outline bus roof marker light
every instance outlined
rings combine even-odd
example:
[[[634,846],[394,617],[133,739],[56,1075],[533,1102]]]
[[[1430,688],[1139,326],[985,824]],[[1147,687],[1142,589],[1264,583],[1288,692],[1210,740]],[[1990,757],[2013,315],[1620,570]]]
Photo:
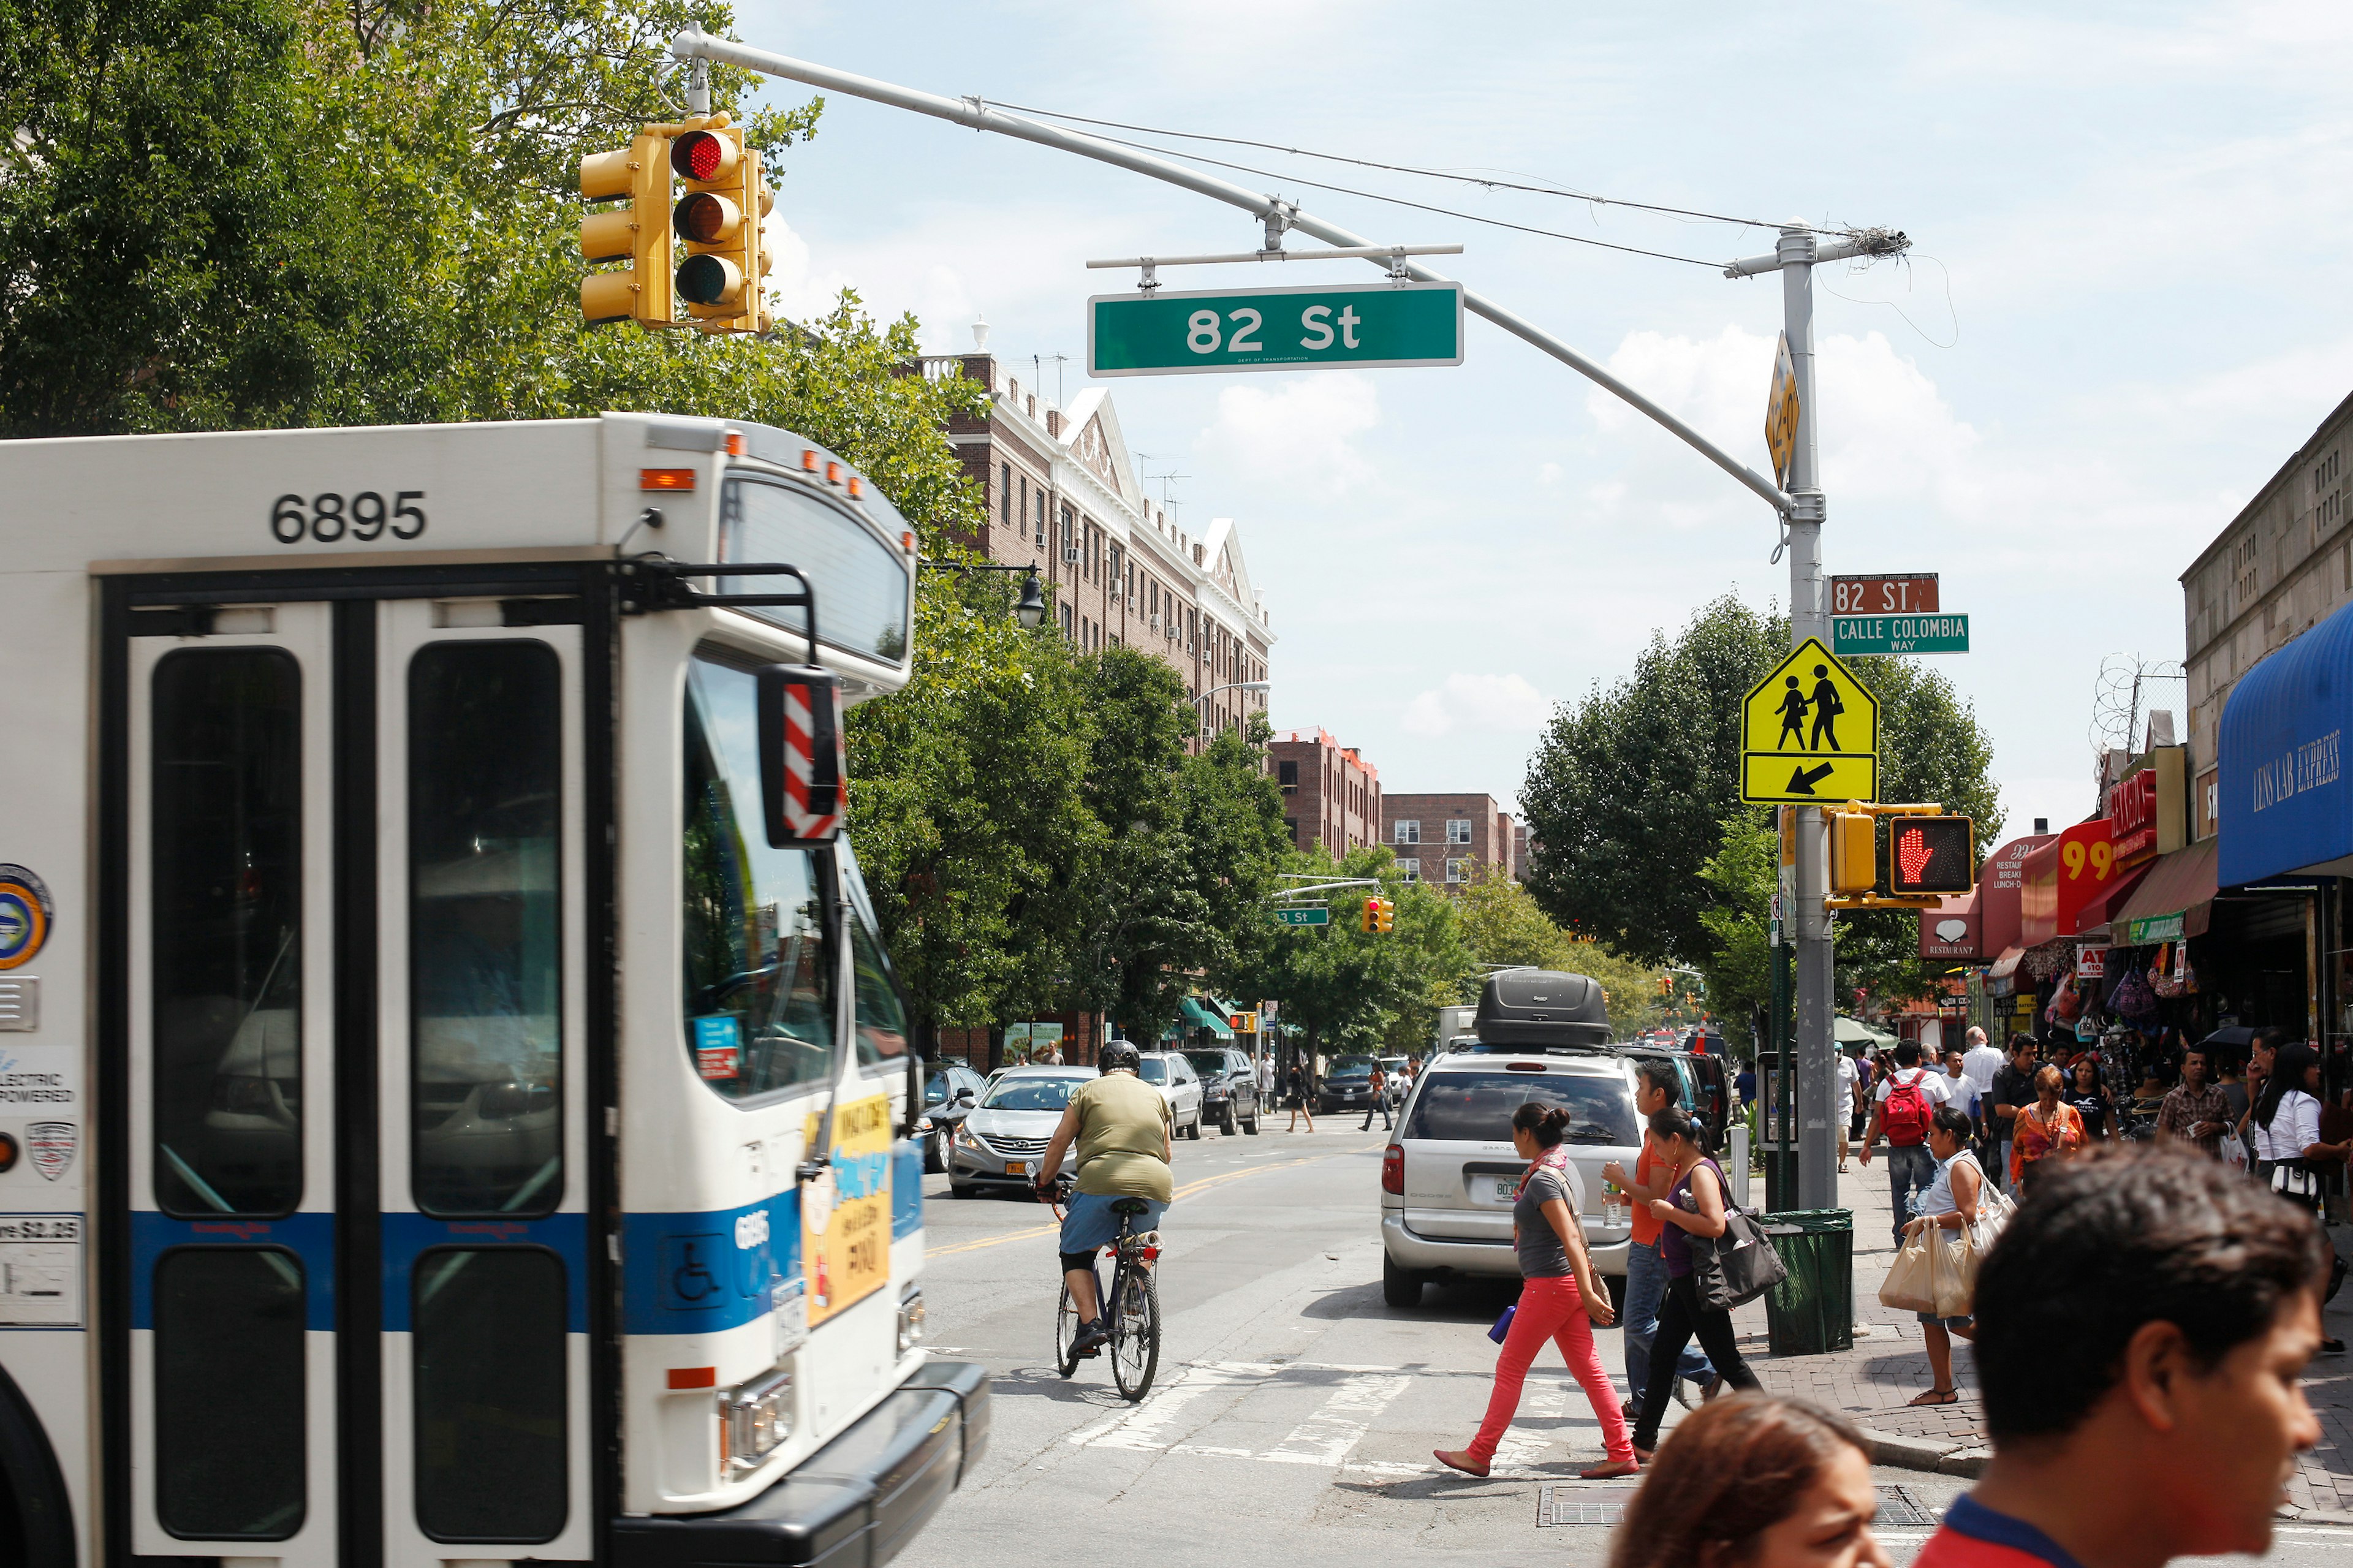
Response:
[[[716,1366],[700,1367],[670,1368],[668,1372],[668,1387],[672,1390],[716,1388]]]
[[[804,449],[801,458],[801,468],[805,472],[815,473],[818,471],[818,461],[817,452],[812,449]]]
[[[853,475],[847,479],[848,497],[854,500],[861,498],[864,490],[864,482],[860,477]]]
[[[693,491],[696,488],[696,471],[690,468],[645,468],[640,471],[640,490]]]
[[[839,485],[843,482],[844,471],[841,464],[836,461],[828,461],[825,467],[825,481],[831,485]]]
[[[725,433],[724,440],[725,451],[729,457],[744,457],[746,453],[745,438],[741,432],[730,431]]]

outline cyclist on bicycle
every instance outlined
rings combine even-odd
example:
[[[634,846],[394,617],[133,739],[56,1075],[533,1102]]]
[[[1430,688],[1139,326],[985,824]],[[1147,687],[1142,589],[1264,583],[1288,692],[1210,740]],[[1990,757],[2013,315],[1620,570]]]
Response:
[[[1081,1325],[1071,1349],[1081,1354],[1095,1354],[1110,1337],[1101,1317],[1092,1265],[1098,1251],[1117,1240],[1120,1218],[1111,1205],[1123,1196],[1145,1201],[1145,1211],[1134,1218],[1138,1233],[1155,1228],[1173,1195],[1171,1119],[1168,1100],[1138,1076],[1139,1054],[1133,1043],[1116,1039],[1103,1046],[1097,1060],[1101,1076],[1075,1090],[1043,1156],[1036,1181],[1042,1200],[1051,1191],[1066,1151],[1075,1150],[1076,1193],[1071,1196],[1059,1241],[1062,1269]]]

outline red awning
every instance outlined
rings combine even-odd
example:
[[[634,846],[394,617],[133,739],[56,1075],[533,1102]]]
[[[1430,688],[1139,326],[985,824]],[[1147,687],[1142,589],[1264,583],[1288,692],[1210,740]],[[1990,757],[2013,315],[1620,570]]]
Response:
[[[2205,934],[2218,885],[2219,837],[2212,837],[2159,858],[2146,879],[2126,902],[2113,905],[2112,935],[2127,945],[2144,945]]]
[[[2013,946],[2004,950],[1989,972],[1988,980],[1993,981],[2010,978],[2017,970],[2026,950],[2022,947]]]
[[[2153,860],[2129,869],[2113,879],[2111,887],[2098,897],[2086,901],[2077,918],[2075,928],[2077,933],[2085,933],[2113,923],[2114,911],[2120,910],[2154,868],[2158,861]]]

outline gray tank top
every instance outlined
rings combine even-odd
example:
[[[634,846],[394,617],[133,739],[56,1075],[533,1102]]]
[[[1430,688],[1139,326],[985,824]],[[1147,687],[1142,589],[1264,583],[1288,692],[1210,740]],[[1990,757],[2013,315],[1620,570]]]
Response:
[[[1522,1184],[1514,1205],[1517,1258],[1524,1279],[1568,1277],[1573,1272],[1566,1246],[1543,1210],[1544,1204],[1556,1198],[1567,1204],[1574,1217],[1577,1195],[1564,1173],[1550,1165],[1540,1165]]]

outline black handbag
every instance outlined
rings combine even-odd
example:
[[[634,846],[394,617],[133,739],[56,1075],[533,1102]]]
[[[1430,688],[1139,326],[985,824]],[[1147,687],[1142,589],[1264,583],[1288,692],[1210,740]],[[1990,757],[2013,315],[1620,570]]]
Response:
[[[1715,1238],[1686,1233],[1693,1262],[1694,1285],[1701,1305],[1707,1310],[1728,1310],[1756,1299],[1787,1279],[1788,1270],[1760,1223],[1730,1201],[1728,1184],[1724,1185],[1725,1230]],[[1722,1172],[1710,1161],[1720,1184],[1725,1184]]]

